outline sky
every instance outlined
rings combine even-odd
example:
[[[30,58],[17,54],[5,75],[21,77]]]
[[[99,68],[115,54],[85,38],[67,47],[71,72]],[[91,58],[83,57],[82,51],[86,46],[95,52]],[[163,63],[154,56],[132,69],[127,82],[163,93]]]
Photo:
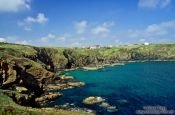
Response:
[[[152,43],[175,43],[175,0],[0,0],[0,42],[5,42],[38,46],[61,47],[80,47],[96,45],[101,45],[103,46],[114,45],[140,44],[145,42]]]

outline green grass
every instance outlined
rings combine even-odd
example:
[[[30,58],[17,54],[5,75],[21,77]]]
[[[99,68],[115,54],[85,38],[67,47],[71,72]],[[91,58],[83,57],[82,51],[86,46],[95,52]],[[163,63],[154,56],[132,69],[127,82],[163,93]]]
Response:
[[[19,105],[14,102],[13,101],[12,99],[5,95],[0,94],[0,115],[91,115],[86,113],[80,112],[72,111],[57,109],[49,108],[41,109],[28,107],[24,107]]]

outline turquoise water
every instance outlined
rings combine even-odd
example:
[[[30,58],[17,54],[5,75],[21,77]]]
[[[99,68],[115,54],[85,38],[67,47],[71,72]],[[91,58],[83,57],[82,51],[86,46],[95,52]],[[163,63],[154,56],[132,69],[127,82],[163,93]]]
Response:
[[[62,104],[67,102],[70,103],[75,103],[75,105],[81,107],[86,107],[95,110],[97,110],[97,114],[103,115],[103,114],[107,115],[114,114],[130,115],[135,114],[136,110],[142,110],[144,106],[149,106],[147,105],[156,106],[158,105],[167,107],[167,109],[175,109],[175,62],[140,62],[138,63],[128,63],[124,66],[105,67],[104,69],[93,71],[89,71],[77,70],[68,72],[65,74],[74,76],[75,79],[86,83],[86,86],[79,88],[72,89],[63,91],[64,96],[55,100],[54,102],[50,103],[50,107],[51,106]],[[108,102],[112,105],[117,106],[119,112],[111,113],[107,112],[106,110],[97,106],[89,106],[82,104],[82,100],[89,96],[100,96],[106,98]],[[126,100],[128,103],[122,103],[121,99],[122,100]]]

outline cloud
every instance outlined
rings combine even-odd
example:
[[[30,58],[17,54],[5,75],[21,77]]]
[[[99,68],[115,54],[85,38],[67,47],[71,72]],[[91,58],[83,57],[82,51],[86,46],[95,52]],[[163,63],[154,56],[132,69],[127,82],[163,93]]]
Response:
[[[133,38],[143,38],[141,39],[150,38],[159,38],[166,37],[170,35],[173,35],[175,30],[175,20],[170,20],[172,21],[168,21],[157,24],[153,24],[149,25],[144,29],[140,30],[129,30],[128,35],[128,37]]]
[[[44,24],[45,23],[49,20],[48,19],[45,15],[46,14],[40,13],[38,13],[36,17],[30,17],[30,16],[25,19],[24,18],[24,22],[29,24],[32,23]]]
[[[81,45],[82,44],[78,42],[74,42],[69,45],[72,47],[80,47]]]
[[[102,26],[98,26],[92,29],[92,33],[96,35],[99,34],[105,34],[109,32],[110,30],[106,27]]]
[[[75,27],[76,30],[78,34],[80,34],[84,33],[87,27],[87,21],[83,20],[83,21],[76,22]]]
[[[5,42],[8,42],[8,43],[23,44],[23,45],[31,45],[32,44],[32,41],[31,40],[24,40],[24,39],[21,39],[18,36],[7,36],[8,37],[2,38],[3,41]],[[1,38],[0,38],[1,39]],[[1,40],[0,40],[1,41]],[[4,40],[5,40],[5,41]]]
[[[30,27],[24,27],[24,30],[27,31],[31,31],[33,29]]]
[[[0,38],[0,42],[6,42],[6,39],[4,38]]]
[[[141,42],[145,42],[147,40],[143,39],[138,40]]]
[[[40,38],[42,39],[39,39],[43,42],[48,42],[50,40],[55,39],[55,35],[54,35],[50,33],[46,36]]]
[[[71,37],[71,34],[66,33],[58,37],[58,40],[64,41],[70,37]]]
[[[31,41],[23,40],[19,41],[21,40],[13,42],[17,44],[29,45]]]
[[[104,22],[104,23],[93,28],[92,29],[91,31],[93,35],[100,35],[102,37],[106,37],[110,31],[110,27],[114,25],[114,23],[112,22]]]
[[[30,6],[31,1],[29,0],[0,0],[0,11],[3,12],[17,12],[21,10],[28,9],[29,11],[31,7]]]
[[[119,43],[121,41],[117,39],[116,38],[115,43]]]
[[[171,0],[139,0],[138,5],[140,8],[164,8],[168,6],[171,2]]]
[[[16,23],[20,26],[24,27],[24,30],[29,31],[33,30],[32,29],[31,26],[34,24],[45,24],[48,20],[48,18],[46,17],[44,13],[38,13],[36,17],[33,17],[29,16],[22,21],[18,21],[20,22]]]

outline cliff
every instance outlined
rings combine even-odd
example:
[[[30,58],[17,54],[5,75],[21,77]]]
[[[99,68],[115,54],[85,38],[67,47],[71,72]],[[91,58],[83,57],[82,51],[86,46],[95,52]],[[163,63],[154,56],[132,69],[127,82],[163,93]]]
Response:
[[[47,87],[48,84],[52,83],[56,76],[55,73],[62,69],[82,68],[85,66],[93,66],[109,64],[118,63],[125,61],[153,61],[160,60],[175,61],[175,44],[162,44],[140,45],[118,46],[109,48],[107,47],[97,49],[79,48],[55,48],[37,47],[25,45],[14,44],[4,43],[0,43],[0,61],[2,67],[0,69],[0,77],[4,77],[6,79],[1,87],[3,89],[14,90],[17,86],[27,88],[28,92],[28,97],[34,94],[34,98],[38,97],[42,95],[44,91],[44,87]],[[6,65],[8,67],[2,66],[2,65]],[[20,81],[19,79],[20,76]]]
[[[10,77],[8,78],[13,78],[14,74],[13,66],[15,62],[16,63],[20,69],[17,70],[22,74],[23,78],[23,81],[26,87],[30,89],[39,94],[42,92],[42,87],[46,84],[52,81],[52,80],[55,76],[55,72],[61,69],[80,68],[86,66],[91,66],[103,64],[109,64],[116,63],[124,61],[136,61],[163,60],[174,60],[175,58],[175,44],[161,44],[141,45],[119,46],[114,47],[110,48],[90,49],[86,48],[56,48],[36,47],[24,45],[23,45],[4,43],[0,43],[0,56],[3,60],[7,62],[9,66],[9,70],[8,73]],[[37,91],[34,90],[37,89]]]

